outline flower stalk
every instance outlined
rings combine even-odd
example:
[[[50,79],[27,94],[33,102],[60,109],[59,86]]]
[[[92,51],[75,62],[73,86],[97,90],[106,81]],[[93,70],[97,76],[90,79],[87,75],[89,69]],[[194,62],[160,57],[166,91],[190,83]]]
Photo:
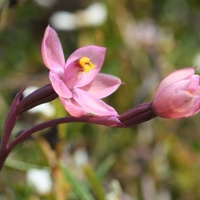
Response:
[[[0,151],[0,171],[7,157],[13,148],[18,144],[24,141],[32,134],[50,127],[65,123],[75,123],[80,122],[100,125],[118,128],[125,128],[134,126],[138,124],[149,120],[156,116],[152,110],[151,103],[145,103],[137,106],[118,116],[96,116],[86,115],[78,117],[69,116],[55,119],[45,122],[36,125],[31,128],[24,131],[11,141],[10,140],[10,136],[12,132],[14,126],[17,121],[19,115],[16,113],[23,113],[28,107],[27,105],[23,111],[22,106],[29,102],[32,108],[33,103],[28,95],[28,99],[22,100],[20,103],[19,100],[22,94],[22,90],[17,95],[12,105],[5,123],[5,128],[3,134],[1,146]],[[34,96],[33,100],[37,99],[35,95],[40,93],[43,90],[47,88],[45,87],[44,87],[36,92],[33,92],[30,96]],[[43,96],[42,95],[42,100],[37,102],[43,103],[45,99],[49,99]],[[6,125],[10,124],[11,126]]]
[[[127,127],[131,127],[139,124],[152,119],[156,117],[157,116],[153,110],[152,107],[152,103],[144,103],[137,106],[136,106],[122,114],[117,118]]]

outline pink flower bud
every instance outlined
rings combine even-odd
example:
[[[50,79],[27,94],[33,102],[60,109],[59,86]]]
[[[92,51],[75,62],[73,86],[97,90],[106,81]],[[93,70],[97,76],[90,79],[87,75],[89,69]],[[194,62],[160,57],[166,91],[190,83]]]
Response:
[[[152,105],[154,111],[158,116],[166,118],[185,118],[194,115],[200,111],[200,94],[199,75],[193,74],[195,73],[195,69],[196,68],[192,67],[191,68],[187,68],[175,71],[162,80],[156,92]]]

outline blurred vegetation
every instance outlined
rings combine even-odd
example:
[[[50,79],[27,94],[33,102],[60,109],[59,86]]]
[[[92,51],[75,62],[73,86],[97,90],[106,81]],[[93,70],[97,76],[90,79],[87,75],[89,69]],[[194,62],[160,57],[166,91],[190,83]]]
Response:
[[[25,199],[29,200],[38,199],[100,200],[196,200],[200,199],[200,141],[199,126],[200,115],[188,119],[170,120],[157,118],[133,128],[119,129],[80,123],[63,125],[35,134],[27,141],[19,145],[11,152],[3,169],[0,174],[0,199]],[[115,75],[121,78],[124,83],[118,90],[105,100],[120,113],[125,111],[140,103],[151,101],[157,86],[162,78],[174,70],[181,68],[200,65],[200,3],[196,0],[168,0],[164,1],[152,0],[102,0],[107,9],[107,19],[101,26],[84,26],[73,30],[63,31],[57,31],[62,42],[66,58],[78,47],[90,44],[99,45],[107,47],[106,57],[102,72]],[[42,62],[40,47],[45,29],[53,13],[60,10],[75,13],[79,10],[85,9],[95,1],[89,0],[69,0],[49,1],[49,7],[44,7],[32,0],[0,0],[0,111],[0,127],[2,131],[7,111],[15,93],[25,86],[34,86],[41,87],[48,83],[48,70]],[[51,173],[53,187],[48,193],[42,194],[28,184],[27,173],[31,168],[46,169]],[[40,114],[24,113],[16,127],[16,132],[48,119],[67,115],[58,100],[51,102],[56,109],[56,115],[50,117]],[[200,72],[198,66],[196,72]]]

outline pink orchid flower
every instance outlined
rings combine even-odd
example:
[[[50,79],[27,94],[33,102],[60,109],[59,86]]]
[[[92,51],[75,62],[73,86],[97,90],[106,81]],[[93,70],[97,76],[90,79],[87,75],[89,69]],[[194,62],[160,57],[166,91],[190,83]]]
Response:
[[[183,118],[195,115],[197,113],[200,111],[200,79],[199,75],[193,74],[195,73],[195,69],[196,68],[192,67],[191,68],[187,68],[175,71],[162,80],[156,92],[152,105],[154,111],[158,116],[166,118]]]
[[[108,105],[104,102],[101,99],[113,93],[121,84],[120,79],[114,76],[101,73],[99,73],[100,70],[104,61],[106,49],[104,47],[94,46],[86,46],[78,49],[73,53],[69,57],[66,62],[64,56],[62,47],[60,41],[56,32],[49,25],[46,29],[43,40],[41,50],[42,48],[42,57],[46,67],[50,69],[49,77],[52,85],[55,91],[58,95],[62,103],[69,114],[76,117],[84,115],[91,114],[101,116],[116,116],[118,115],[114,108]]]

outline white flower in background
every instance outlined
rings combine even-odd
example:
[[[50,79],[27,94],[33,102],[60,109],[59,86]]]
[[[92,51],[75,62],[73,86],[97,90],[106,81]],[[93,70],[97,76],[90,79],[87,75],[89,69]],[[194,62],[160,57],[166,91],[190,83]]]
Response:
[[[27,181],[29,185],[35,189],[38,193],[43,195],[46,194],[50,193],[52,189],[52,181],[51,176],[49,171],[44,169],[34,169],[34,168],[27,171]]]
[[[81,148],[77,150],[76,151],[74,154],[74,160],[75,164],[78,168],[82,168],[83,167],[87,164],[89,163],[88,153],[87,153],[86,149],[82,148]]]
[[[89,7],[82,11],[81,11],[78,13],[77,14],[79,18],[79,26],[83,25],[84,26],[83,22],[85,22],[85,26],[99,26],[103,24],[106,21],[107,17],[107,11],[106,7],[104,3],[97,2],[92,4]],[[84,18],[84,21],[81,22],[81,18],[83,20]]]
[[[133,197],[130,197],[128,194],[124,193],[118,180],[114,179],[113,179],[110,184],[111,191],[110,192],[106,194],[106,200],[118,200],[122,199],[127,200],[137,200]]]
[[[74,13],[69,12],[65,11],[58,11],[53,14],[50,18],[50,23],[55,29],[60,30],[68,31],[70,30],[74,30],[78,28],[92,26],[99,26],[103,24],[106,21],[107,17],[107,11],[106,7],[104,3],[97,2],[90,5],[90,6],[83,10],[80,10]]]
[[[46,103],[39,105],[27,111],[30,113],[40,113],[45,116],[47,117],[51,117],[55,115],[55,108],[49,103]],[[23,93],[23,94],[25,97],[32,93],[33,92],[38,89],[38,87],[32,86],[28,87],[27,87]]]
[[[58,11],[53,14],[52,15],[50,18],[50,24],[57,30],[66,30],[68,31],[77,29],[78,25],[77,24],[77,20],[78,20],[76,16],[76,14],[70,12],[64,11]]]

